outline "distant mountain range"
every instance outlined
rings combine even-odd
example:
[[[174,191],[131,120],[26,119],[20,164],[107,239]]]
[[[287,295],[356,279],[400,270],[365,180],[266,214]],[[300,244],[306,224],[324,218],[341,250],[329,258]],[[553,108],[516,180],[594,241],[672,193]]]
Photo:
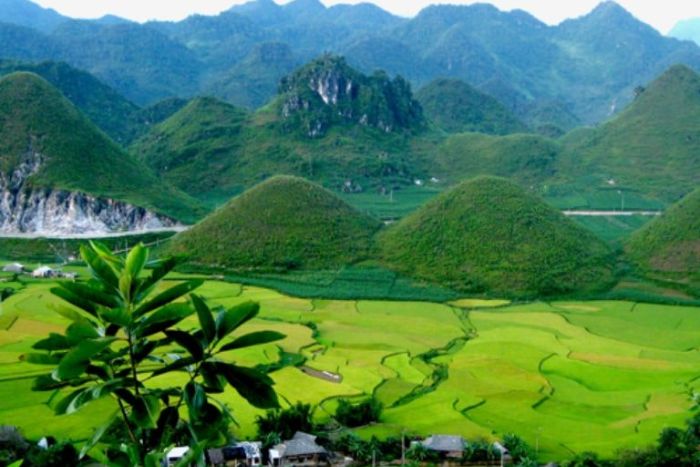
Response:
[[[391,75],[400,74],[417,88],[439,78],[457,78],[495,97],[533,128],[551,125],[568,130],[574,122],[592,123],[604,120],[631,101],[637,86],[646,84],[676,62],[700,70],[700,48],[690,43],[668,38],[636,19],[615,2],[603,2],[589,14],[551,28],[523,11],[502,12],[490,5],[452,6],[430,6],[412,19],[399,18],[371,4],[324,6],[317,0],[296,0],[281,6],[270,0],[259,0],[237,6],[217,16],[193,16],[179,22],[152,22],[142,25],[111,17],[90,21],[71,20],[25,0],[0,0],[0,58],[28,60],[61,60],[94,74],[132,101],[142,106],[166,98],[209,94],[248,108],[260,107],[276,94],[278,81],[299,65],[328,51],[345,56],[349,64],[368,74],[381,68]]]

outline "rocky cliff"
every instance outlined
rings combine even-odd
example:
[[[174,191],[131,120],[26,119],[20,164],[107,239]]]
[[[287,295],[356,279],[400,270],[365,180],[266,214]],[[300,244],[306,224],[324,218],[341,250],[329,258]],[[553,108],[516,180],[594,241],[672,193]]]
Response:
[[[42,155],[34,151],[28,151],[10,174],[0,173],[0,235],[23,234],[49,235],[92,234],[98,235],[113,232],[149,230],[175,226],[175,222],[168,218],[127,203],[91,196],[84,193],[33,187],[31,181],[31,176],[38,172],[44,160]]]
[[[370,76],[363,75],[349,66],[343,58],[330,55],[325,55],[300,69],[282,80],[280,87],[280,114],[288,128],[300,127],[310,138],[322,137],[333,124],[357,124],[378,129],[387,133],[415,128],[423,124],[423,113],[420,105],[413,97],[410,86],[404,79],[398,76],[392,79],[382,72],[378,72]]]

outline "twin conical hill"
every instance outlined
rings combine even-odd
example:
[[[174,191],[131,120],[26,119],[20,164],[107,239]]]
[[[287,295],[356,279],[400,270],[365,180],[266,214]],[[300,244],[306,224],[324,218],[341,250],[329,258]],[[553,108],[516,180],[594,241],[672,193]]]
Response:
[[[300,178],[285,176],[277,176],[257,185],[234,199],[188,231],[177,235],[170,247],[171,253],[187,255],[190,261],[195,264],[240,269],[255,268],[260,269],[300,267],[312,269],[336,268],[350,264],[364,257],[368,252],[372,236],[380,225],[377,221],[355,210],[326,189]]]
[[[494,177],[480,177],[461,184],[446,192],[380,235],[379,243],[385,262],[394,269],[465,292],[483,292],[512,296],[532,296],[601,289],[610,284],[612,277],[612,255],[608,248],[591,233],[579,226],[539,199],[507,180]]]
[[[687,274],[700,274],[700,189],[699,187],[668,209],[663,215],[647,224],[633,235],[627,245],[627,251],[631,258],[646,270]]]
[[[7,179],[16,184],[20,182],[15,173],[19,170],[23,175],[21,182],[36,188],[42,187],[89,194],[94,196],[124,201],[185,221],[191,221],[204,214],[201,206],[193,199],[156,178],[148,168],[122,150],[93,124],[50,84],[35,74],[20,71],[0,79],[0,170],[3,180]]]

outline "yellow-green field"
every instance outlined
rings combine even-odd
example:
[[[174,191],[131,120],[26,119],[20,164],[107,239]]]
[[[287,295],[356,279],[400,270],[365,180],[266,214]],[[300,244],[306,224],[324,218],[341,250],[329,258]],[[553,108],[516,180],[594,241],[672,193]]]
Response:
[[[363,435],[458,433],[470,438],[494,438],[508,432],[517,433],[539,449],[542,459],[560,459],[584,450],[610,455],[620,448],[651,444],[665,426],[681,426],[690,415],[691,397],[700,385],[700,309],[617,302],[539,303],[515,306],[503,301],[466,300],[443,304],[412,302],[308,300],[284,296],[274,291],[210,280],[198,292],[213,303],[228,306],[250,299],[261,302],[261,316],[245,330],[275,329],[288,335],[282,343],[265,345],[231,357],[244,364],[277,363],[282,351],[303,355],[309,368],[341,375],[341,382],[332,382],[305,374],[300,368],[286,367],[273,373],[277,391],[285,403],[300,401],[314,403],[316,419],[323,421],[334,410],[336,397],[374,394],[386,404],[381,423],[358,431]],[[59,302],[48,293],[52,282],[30,281],[24,285],[6,282],[1,285],[20,289],[0,308],[0,423],[20,426],[28,437],[49,434],[62,438],[83,439],[116,408],[107,398],[71,416],[54,417],[50,408],[55,395],[30,391],[31,377],[46,369],[18,361],[37,339],[64,328],[66,322],[50,308]],[[230,405],[240,426],[236,430],[240,437],[254,436],[256,410],[246,406],[234,392],[228,392],[221,398]],[[163,377],[153,379],[153,384],[167,384]]]

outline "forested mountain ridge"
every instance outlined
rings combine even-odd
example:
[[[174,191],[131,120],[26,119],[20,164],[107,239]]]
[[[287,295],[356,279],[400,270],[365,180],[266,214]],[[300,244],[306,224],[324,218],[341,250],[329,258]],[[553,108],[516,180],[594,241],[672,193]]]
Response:
[[[297,0],[281,6],[270,0],[259,0],[236,6],[218,16],[194,16],[179,22],[152,22],[141,25],[122,21],[64,21],[44,32],[7,23],[0,26],[0,58],[62,60],[91,72],[140,106],[171,96],[187,97],[207,91],[238,105],[256,107],[274,96],[276,89],[272,84],[298,65],[326,52],[344,55],[349,64],[368,74],[381,68],[390,75],[401,74],[417,88],[439,77],[458,78],[496,97],[532,126],[554,125],[569,130],[572,118],[591,124],[605,119],[632,99],[635,86],[643,85],[677,62],[700,69],[700,48],[693,43],[664,37],[651,27],[639,21],[614,2],[605,1],[588,15],[550,27],[523,11],[503,12],[490,5],[453,6],[445,5],[427,7],[413,19],[398,18],[370,4],[326,7],[317,0]],[[286,65],[274,67],[268,61],[256,59],[255,50],[274,42]],[[242,88],[240,93],[231,94],[231,83]],[[558,111],[536,111],[544,106]]]

